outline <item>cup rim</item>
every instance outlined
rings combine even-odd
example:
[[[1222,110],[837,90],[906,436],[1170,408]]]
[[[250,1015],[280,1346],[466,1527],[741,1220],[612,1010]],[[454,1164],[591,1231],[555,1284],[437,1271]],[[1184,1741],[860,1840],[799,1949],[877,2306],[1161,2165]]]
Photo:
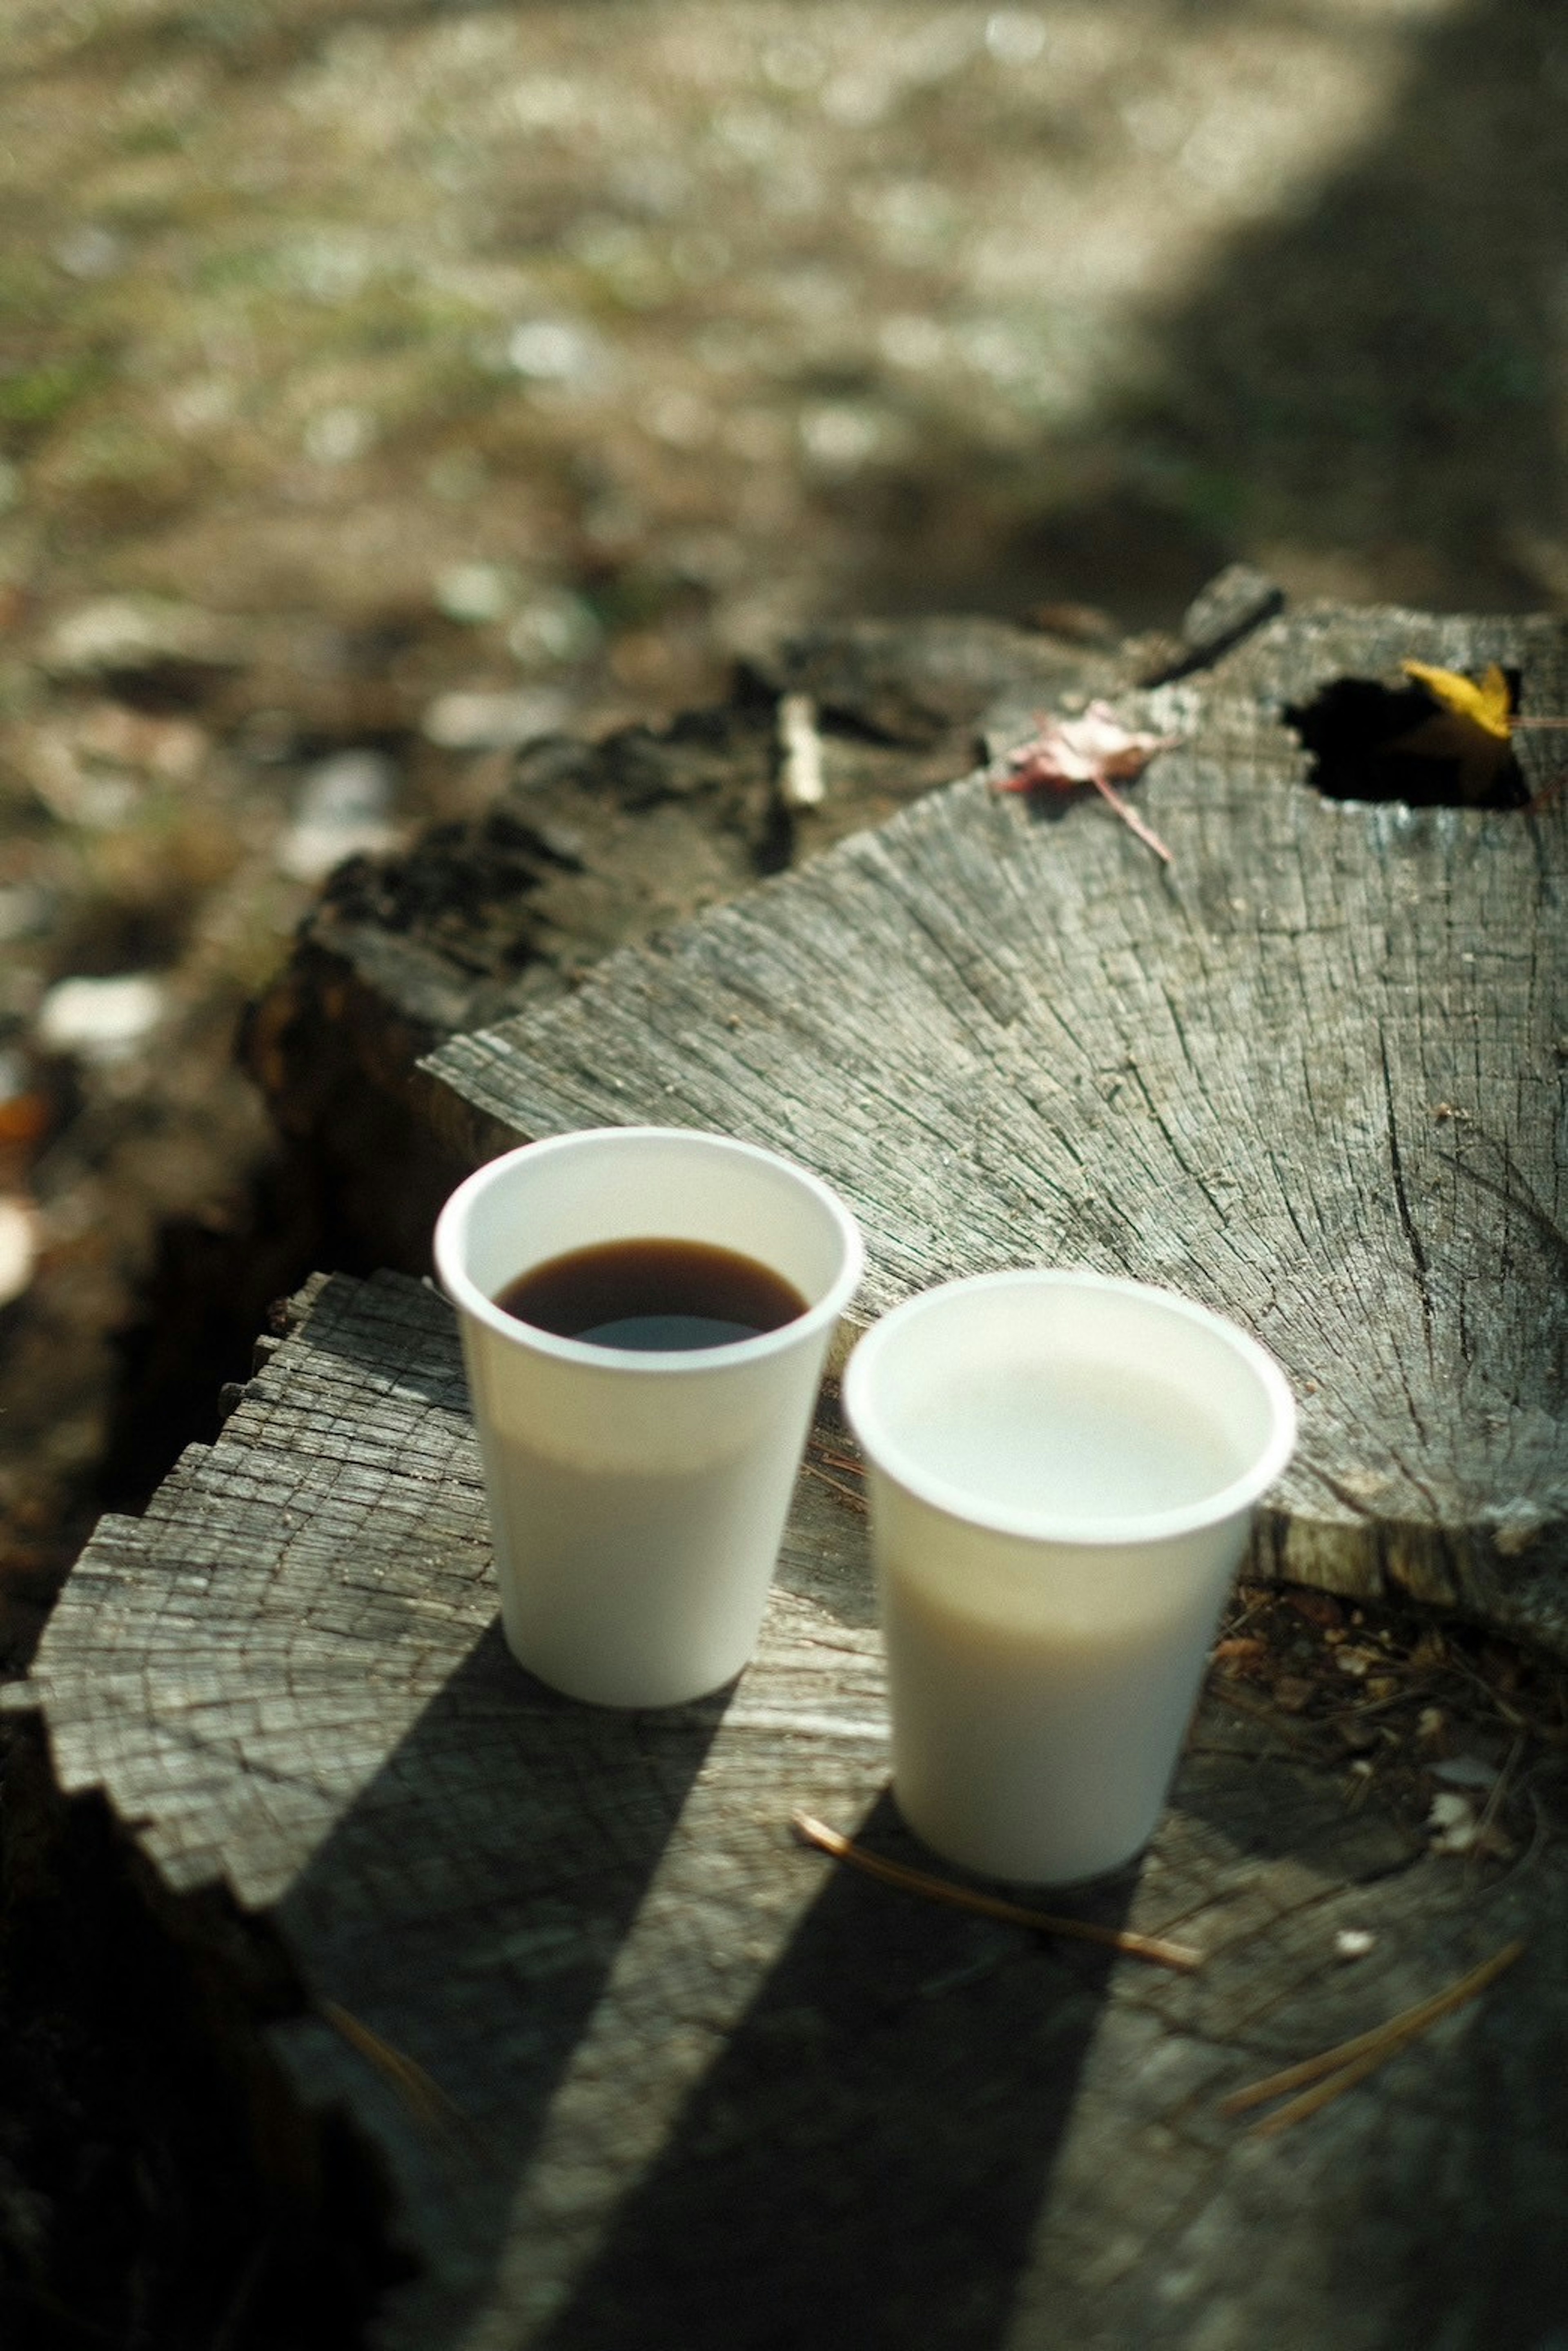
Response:
[[[517,1146],[481,1165],[454,1190],[438,1214],[432,1248],[439,1284],[451,1305],[503,1338],[562,1362],[615,1376],[699,1374],[725,1365],[745,1365],[784,1352],[835,1325],[864,1273],[864,1239],[854,1216],[826,1182],[781,1153],[710,1130],[642,1124],[572,1130]],[[635,1148],[654,1142],[674,1142],[752,1161],[783,1173],[815,1197],[838,1230],[842,1251],[841,1270],[820,1300],[773,1331],[713,1346],[675,1350],[621,1350],[552,1333],[507,1312],[471,1279],[462,1260],[462,1243],[468,1217],[478,1199],[524,1159],[536,1164],[540,1155],[559,1155],[589,1145]]]
[[[1294,1450],[1297,1427],[1296,1402],[1282,1369],[1262,1344],[1237,1324],[1197,1301],[1161,1286],[1077,1269],[1022,1267],[961,1278],[918,1292],[886,1312],[859,1341],[846,1366],[841,1387],[842,1406],[868,1462],[918,1500],[966,1524],[1005,1535],[1088,1547],[1124,1547],[1197,1532],[1215,1527],[1254,1504],[1284,1470]],[[1075,1289],[1112,1292],[1151,1303],[1219,1337],[1250,1369],[1264,1391],[1271,1419],[1269,1438],[1246,1471],[1203,1499],[1173,1509],[1091,1519],[994,1504],[929,1471],[879,1429],[870,1390],[879,1355],[900,1338],[910,1323],[941,1309],[954,1295],[1009,1287]]]

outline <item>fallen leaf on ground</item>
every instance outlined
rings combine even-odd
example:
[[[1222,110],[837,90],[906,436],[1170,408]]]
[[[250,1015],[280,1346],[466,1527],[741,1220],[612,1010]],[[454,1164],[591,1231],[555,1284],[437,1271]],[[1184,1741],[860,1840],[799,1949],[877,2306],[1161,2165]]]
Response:
[[[1402,665],[1406,674],[1424,687],[1441,707],[1464,718],[1506,745],[1511,736],[1511,699],[1506,676],[1499,664],[1490,664],[1479,682],[1464,674],[1407,659]]]
[[[1037,734],[1007,756],[1009,773],[1001,779],[1001,789],[1025,790],[1040,787],[1063,787],[1110,780],[1134,781],[1158,752],[1171,747],[1177,738],[1129,730],[1104,701],[1092,701],[1079,718],[1044,718]]]
[[[1511,696],[1507,678],[1500,665],[1490,664],[1479,682],[1463,674],[1407,659],[1402,665],[1406,674],[1427,694],[1435,706],[1432,714],[1387,747],[1392,750],[1418,757],[1456,762],[1459,798],[1470,804],[1489,798],[1503,768],[1513,760]]]
[[[1021,793],[1042,789],[1069,790],[1087,785],[1100,792],[1124,823],[1165,862],[1172,862],[1169,850],[1113,788],[1113,783],[1134,781],[1157,754],[1172,747],[1180,738],[1128,729],[1106,703],[1093,700],[1077,718],[1044,717],[1036,734],[1008,754],[993,781],[998,790]]]

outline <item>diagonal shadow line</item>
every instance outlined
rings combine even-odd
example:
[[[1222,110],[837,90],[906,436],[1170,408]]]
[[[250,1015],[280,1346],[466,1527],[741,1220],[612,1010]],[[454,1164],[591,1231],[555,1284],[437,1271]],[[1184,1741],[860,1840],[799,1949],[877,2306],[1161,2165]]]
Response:
[[[1163,625],[1223,562],[1244,552],[1265,563],[1300,553],[1358,559],[1400,600],[1453,611],[1516,610],[1561,601],[1564,470],[1552,417],[1562,359],[1555,287],[1568,211],[1562,91],[1568,81],[1568,19],[1552,0],[1462,0],[1414,16],[1399,36],[1400,68],[1387,103],[1351,148],[1225,231],[1188,278],[1154,282],[1140,308],[1141,358],[1123,360],[1076,416],[1040,428],[1010,469],[946,418],[924,417],[917,452],[847,493],[858,561],[848,601],[862,609],[979,609],[1011,612],[1043,596],[1098,601],[1138,626]],[[1232,1],[1169,15],[1234,22],[1240,38],[1271,12]]]
[[[401,2340],[455,2343],[503,2244],[515,2189],[537,2142],[556,2088],[600,1997],[732,1694],[652,1715],[602,1713],[559,1698],[514,1663],[497,1621],[486,1629],[278,1905],[277,1920],[314,2001],[339,2007],[393,2055],[380,2075],[371,2057],[323,2043],[317,2027],[283,2041],[319,2096],[322,2059],[391,2169],[405,2227],[431,2262],[400,2299]],[[400,2094],[394,2068],[404,2062],[432,2085],[436,2118]]]
[[[1522,162],[1560,155],[1565,20],[1540,0],[1471,0],[1435,13],[1410,42],[1401,92],[1364,144],[1300,204],[1232,239],[1196,290],[1154,323],[1162,351],[1163,383],[1120,421],[1197,495],[1219,498],[1236,523],[1268,535],[1283,530],[1312,545],[1413,543],[1447,566],[1461,609],[1531,602],[1541,594],[1509,534],[1561,526],[1542,489],[1562,487],[1561,459],[1552,444],[1551,387],[1559,361],[1550,308],[1541,299],[1568,216],[1562,172]]]
[[[891,1893],[848,1870],[834,1871],[674,2127],[653,2166],[622,2203],[568,2304],[541,2341],[554,2351],[786,2351],[808,2341],[820,2351],[982,2351],[1003,2335],[1106,1994],[1111,1954],[1040,1945],[1030,1935]],[[884,1794],[859,1833],[872,1849],[921,1857]],[[1080,1911],[1113,1924],[1126,1914],[1132,1875],[1079,1898]]]

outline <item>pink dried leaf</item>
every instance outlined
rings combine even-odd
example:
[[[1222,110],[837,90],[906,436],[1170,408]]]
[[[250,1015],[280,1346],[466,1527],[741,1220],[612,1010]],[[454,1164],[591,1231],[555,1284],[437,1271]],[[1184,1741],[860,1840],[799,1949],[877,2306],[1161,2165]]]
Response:
[[[1098,790],[1124,823],[1165,862],[1172,862],[1169,850],[1113,787],[1113,781],[1134,781],[1155,755],[1174,746],[1179,737],[1155,735],[1127,728],[1106,703],[1094,700],[1079,718],[1043,717],[1036,735],[1009,753],[994,780],[997,789],[1017,792],[1044,789],[1067,790],[1088,785]]]
[[[1178,738],[1128,729],[1106,703],[1094,700],[1078,718],[1043,717],[1036,734],[1007,755],[1002,773],[997,778],[998,789],[1016,791],[1134,780],[1156,754],[1172,747]]]

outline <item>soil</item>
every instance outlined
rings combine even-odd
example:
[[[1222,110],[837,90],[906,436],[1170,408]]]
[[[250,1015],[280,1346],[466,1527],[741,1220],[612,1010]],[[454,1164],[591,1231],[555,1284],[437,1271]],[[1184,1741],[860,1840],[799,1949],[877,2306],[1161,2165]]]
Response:
[[[1055,0],[1041,8],[605,0],[590,8],[408,0],[17,0],[0,32],[0,1657],[19,1666],[94,1510],[149,1491],[213,1385],[214,1335],[163,1412],[122,1401],[146,1368],[149,1283],[162,1259],[198,1267],[254,1229],[253,1275],[234,1304],[252,1322],[293,1274],[288,1202],[265,1194],[268,1126],[230,1054],[234,1028],[338,856],[473,814],[530,734],[659,720],[721,696],[736,659],[832,615],[961,609],[1025,618],[1092,642],[1165,624],[1227,559],[1254,559],[1288,590],[1455,607],[1551,605],[1568,591],[1558,264],[1568,185],[1568,28],[1540,0],[1329,0],[1193,10],[1172,0]]]
[[[24,1670],[61,1579],[99,1508],[138,1506],[182,1444],[214,1433],[219,1383],[243,1374],[268,1302],[308,1270],[300,1208],[234,1033],[340,855],[396,847],[489,804],[524,742],[561,727],[594,736],[722,699],[736,663],[829,616],[963,610],[1023,619],[1090,647],[1164,626],[1226,560],[1254,560],[1289,591],[1460,609],[1553,608],[1568,601],[1561,256],[1568,203],[1568,27],[1547,0],[1058,0],[1003,10],[897,0],[601,0],[591,6],[419,0],[14,0],[0,26],[0,1674]],[[16,2343],[298,2344],[300,2261],[256,2221],[236,2137],[188,2044],[181,1997],[99,1824],[22,1851],[26,1750],[12,1737],[0,1975],[0,2325]],[[374,2280],[344,2273],[323,2309],[344,2344]],[[1507,1659],[1452,1703],[1490,1708]],[[1562,1725],[1558,1683],[1530,1719]]]

